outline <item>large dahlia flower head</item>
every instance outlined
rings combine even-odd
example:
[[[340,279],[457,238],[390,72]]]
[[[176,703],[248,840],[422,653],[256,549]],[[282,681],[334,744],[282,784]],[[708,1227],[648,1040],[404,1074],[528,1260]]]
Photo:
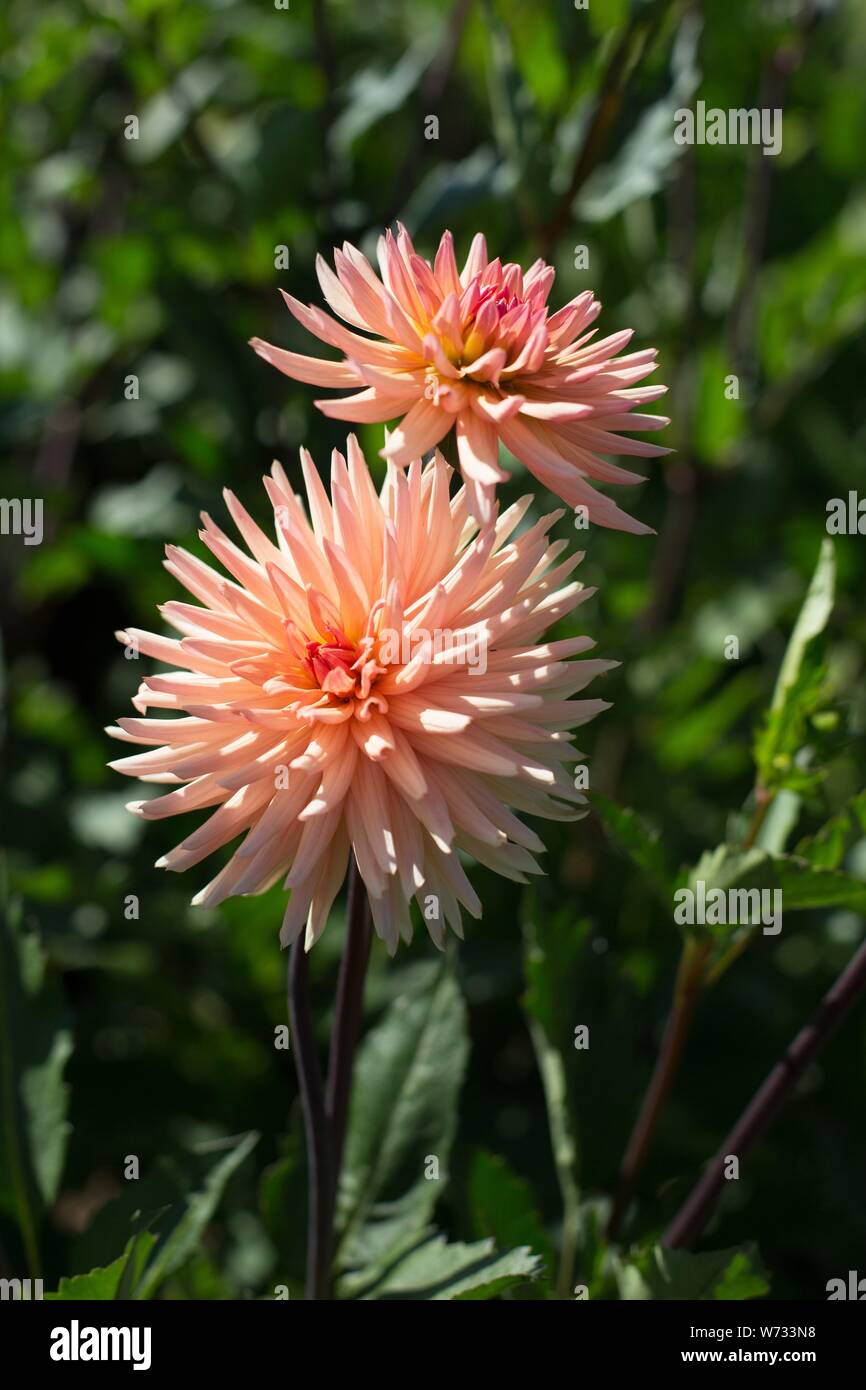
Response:
[[[159,862],[160,867],[183,871],[242,836],[230,859],[192,901],[212,906],[235,894],[258,894],[279,880],[291,891],[280,934],[284,945],[304,931],[308,948],[321,934],[353,853],[369,895],[375,927],[390,951],[411,934],[410,901],[415,898],[432,937],[441,946],[447,926],[462,936],[461,909],[480,916],[481,905],[461,862],[463,853],[520,883],[536,872],[543,843],[518,812],[561,821],[581,815],[585,799],[567,768],[580,755],[569,731],[593,717],[606,702],[577,697],[595,676],[617,663],[579,657],[595,644],[585,636],[545,642],[544,630],[579,606],[592,591],[570,578],[582,555],[561,558],[566,543],[548,539],[558,511],[515,533],[532,499],[526,497],[480,528],[473,516],[471,483],[449,496],[451,469],[439,453],[424,466],[416,457],[405,470],[391,460],[381,494],[377,494],[358,443],[350,436],[346,455],[333,453],[330,498],[307,452],[301,452],[310,519],[278,463],[264,481],[274,513],[274,539],[264,533],[230,491],[224,495],[243,548],[204,514],[200,537],[224,572],[171,545],[165,565],[198,602],[169,601],[160,609],[177,638],[127,628],[118,638],[176,671],[146,676],[134,701],[139,717],[120,719],[110,734],[140,749],[112,764],[119,772],[169,788],[156,798],[130,803],[147,820],[207,809],[210,816]],[[171,719],[149,717],[150,710],[171,712]]]

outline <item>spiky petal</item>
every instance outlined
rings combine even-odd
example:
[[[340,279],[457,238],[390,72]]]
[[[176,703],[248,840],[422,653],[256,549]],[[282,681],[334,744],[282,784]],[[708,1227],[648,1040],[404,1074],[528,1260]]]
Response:
[[[320,936],[353,852],[369,894],[376,928],[391,951],[411,933],[410,901],[415,897],[434,940],[441,945],[447,925],[461,935],[461,908],[480,916],[481,905],[460,860],[460,850],[518,882],[536,871],[541,840],[513,811],[557,819],[575,818],[584,800],[566,768],[579,755],[566,731],[592,718],[604,701],[572,698],[612,662],[571,659],[594,644],[583,636],[545,644],[544,629],[582,603],[591,591],[568,579],[581,556],[560,560],[562,544],[547,540],[557,512],[514,535],[531,499],[522,500],[480,533],[469,515],[466,490],[449,497],[450,469],[439,454],[428,465],[391,466],[378,496],[360,449],[350,436],[346,457],[334,452],[329,497],[308,454],[302,451],[310,521],[278,463],[264,482],[274,511],[275,541],[266,536],[231,492],[224,495],[244,547],[240,547],[205,514],[200,536],[229,578],[183,550],[168,546],[166,566],[199,603],[169,602],[161,610],[177,638],[127,628],[118,638],[177,671],[146,676],[134,701],[139,717],[120,719],[110,734],[145,748],[112,764],[121,773],[168,786],[164,795],[130,804],[146,820],[207,808],[212,814],[158,863],[169,870],[185,870],[242,836],[230,859],[193,902],[213,906],[230,896],[261,893],[280,879],[291,893],[280,936],[285,944],[306,928],[307,948]],[[151,710],[171,712],[171,719],[148,717]]]
[[[476,234],[463,270],[457,270],[451,233],[445,232],[432,265],[417,254],[408,233],[400,226],[396,238],[389,231],[379,242],[380,279],[364,256],[348,243],[336,252],[333,272],[320,256],[316,264],[324,298],[343,322],[284,293],[287,306],[304,327],[343,356],[337,363],[286,351],[256,338],[251,341],[256,352],[278,370],[300,381],[337,389],[358,388],[354,393],[315,402],[324,415],[353,422],[398,422],[382,453],[400,466],[434,448],[453,430],[471,512],[481,523],[490,520],[496,483],[508,477],[499,463],[499,441],[548,489],[597,525],[641,533],[649,530],[593,487],[591,481],[634,485],[644,478],[606,460],[609,455],[657,456],[669,450],[628,436],[622,431],[653,431],[669,423],[666,417],[632,412],[664,395],[666,386],[645,384],[657,365],[653,348],[622,355],[633,334],[628,329],[594,342],[600,303],[587,290],[553,313],[547,303],[555,272],[539,259],[525,272],[518,264],[489,260],[484,236]]]

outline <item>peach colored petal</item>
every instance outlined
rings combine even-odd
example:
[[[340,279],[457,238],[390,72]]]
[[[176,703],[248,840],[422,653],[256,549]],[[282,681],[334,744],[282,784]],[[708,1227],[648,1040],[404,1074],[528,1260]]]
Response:
[[[489,257],[484,236],[475,235],[462,271],[458,273],[451,233],[444,232],[432,265],[417,253],[404,227],[395,236],[388,230],[377,244],[381,280],[361,253],[348,243],[334,253],[335,274],[319,256],[316,267],[326,301],[356,332],[284,294],[289,309],[310,332],[345,355],[341,362],[321,362],[253,339],[254,349],[281,371],[300,380],[336,388],[358,385],[357,393],[315,403],[326,416],[369,424],[399,421],[384,454],[402,466],[433,448],[471,413],[495,428],[494,449],[485,448],[483,458],[495,467],[501,442],[570,506],[587,505],[591,522],[640,534],[649,530],[594,492],[584,479],[617,485],[636,483],[638,476],[609,462],[609,455],[660,456],[662,448],[627,435],[664,428],[668,420],[639,410],[662,395],[664,388],[639,384],[656,369],[654,349],[622,355],[633,334],[628,328],[597,339],[595,326],[602,304],[587,290],[556,311],[547,308],[555,271],[539,260],[527,269]],[[465,505],[480,523],[489,520],[496,482],[480,476],[475,449],[459,453],[467,485]],[[518,412],[523,420],[546,424],[557,436],[524,436],[524,450],[513,449],[507,428]]]
[[[205,514],[200,537],[229,578],[187,552],[168,547],[168,567],[199,603],[171,601],[161,609],[181,638],[125,628],[117,638],[168,669],[145,675],[134,704],[168,711],[166,717],[122,719],[108,732],[134,749],[111,765],[122,774],[167,787],[165,793],[129,804],[146,821],[203,809],[209,815],[159,861],[161,867],[181,872],[237,840],[226,864],[192,901],[213,907],[231,895],[261,893],[280,880],[290,895],[280,934],[284,943],[303,934],[308,947],[320,936],[352,853],[370,896],[374,922],[389,951],[411,936],[414,897],[433,940],[442,946],[447,929],[462,933],[461,912],[481,909],[460,857],[468,855],[517,882],[538,871],[539,836],[519,819],[522,811],[560,821],[582,814],[586,806],[566,767],[580,756],[568,733],[605,707],[582,693],[612,662],[575,659],[593,645],[587,637],[544,642],[545,628],[586,600],[591,591],[568,580],[580,556],[569,557],[549,533],[561,513],[551,512],[519,532],[529,497],[509,508],[480,531],[471,519],[466,488],[493,488],[502,475],[495,455],[499,426],[530,453],[537,469],[567,469],[548,426],[537,420],[493,419],[503,398],[475,384],[490,413],[468,409],[459,419],[458,434],[466,485],[449,496],[451,471],[438,453],[426,465],[406,451],[421,448],[445,415],[428,401],[390,442],[386,481],[378,494],[356,440],[332,455],[329,491],[305,451],[301,459],[312,525],[279,463],[265,480],[276,544],[230,493],[225,498],[243,544],[236,543]],[[343,253],[341,291],[359,301],[388,292],[353,256]],[[518,270],[482,256],[485,285],[520,289]],[[385,249],[402,267],[416,255],[404,237]],[[446,244],[440,269],[446,284],[455,272]],[[419,298],[434,296],[423,275]]]

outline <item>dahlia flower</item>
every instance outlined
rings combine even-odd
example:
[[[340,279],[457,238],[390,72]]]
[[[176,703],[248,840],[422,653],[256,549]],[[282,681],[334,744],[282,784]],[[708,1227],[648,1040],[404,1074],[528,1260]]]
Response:
[[[324,297],[341,319],[375,338],[351,331],[323,312],[284,293],[285,304],[305,328],[344,355],[338,363],[289,352],[255,338],[250,343],[262,358],[290,377],[319,386],[360,389],[353,394],[315,402],[324,415],[353,422],[387,422],[402,417],[381,451],[393,464],[404,465],[434,448],[455,428],[457,452],[472,514],[483,523],[491,518],[495,485],[508,477],[498,462],[499,440],[549,490],[598,525],[642,534],[650,530],[593,488],[589,480],[633,485],[645,479],[604,459],[600,455],[660,455],[667,449],[624,436],[621,431],[657,430],[669,423],[665,417],[631,412],[665,394],[666,386],[638,385],[656,369],[654,348],[619,356],[633,336],[628,329],[593,343],[600,303],[586,290],[553,314],[546,303],[556,272],[539,259],[524,273],[519,265],[488,259],[485,236],[476,234],[464,267],[458,274],[451,232],[444,232],[433,265],[417,254],[406,230],[379,239],[380,280],[365,257],[348,243],[334,253],[336,275],[319,256],[317,270]]]
[[[465,488],[449,498],[451,470],[441,456],[402,470],[391,464],[379,496],[355,438],[349,437],[347,455],[333,454],[330,499],[306,450],[301,452],[311,522],[277,462],[264,482],[274,513],[276,545],[229,491],[224,498],[246,552],[204,514],[200,537],[230,578],[180,548],[168,546],[166,566],[199,603],[171,601],[160,608],[178,639],[129,628],[117,635],[123,643],[181,671],[146,676],[133,702],[141,717],[120,719],[110,734],[129,743],[154,746],[110,764],[119,772],[172,788],[129,808],[148,820],[211,807],[214,813],[157,864],[183,871],[243,835],[231,857],[192,903],[214,905],[232,895],[260,894],[281,877],[290,894],[280,937],[285,945],[305,928],[307,949],[319,937],[353,854],[370,899],[375,927],[391,951],[411,933],[410,900],[416,898],[434,941],[441,946],[446,926],[461,934],[461,906],[478,917],[482,908],[461,861],[461,851],[519,883],[540,870],[534,855],[545,846],[514,810],[554,819],[575,819],[584,800],[565,767],[579,755],[566,731],[591,719],[606,702],[570,698],[615,662],[569,659],[595,645],[584,636],[544,643],[543,631],[594,592],[567,580],[582,556],[559,560],[565,543],[547,539],[557,511],[514,535],[531,499],[523,498],[480,533],[470,516]],[[147,718],[149,709],[173,711],[176,718]]]

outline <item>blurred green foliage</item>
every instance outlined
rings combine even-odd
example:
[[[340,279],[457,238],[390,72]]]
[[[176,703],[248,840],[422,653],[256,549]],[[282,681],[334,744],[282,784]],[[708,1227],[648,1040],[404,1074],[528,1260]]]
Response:
[[[153,626],[155,604],[177,595],[159,565],[164,541],[196,546],[196,515],[230,485],[259,519],[267,514],[259,478],[275,454],[291,469],[304,442],[322,467],[345,431],[315,412],[312,391],[269,370],[245,346],[252,334],[308,351],[277,290],[318,302],[313,259],[347,237],[369,253],[381,228],[399,216],[428,253],[448,224],[462,250],[479,228],[502,258],[556,264],[555,306],[589,286],[604,300],[603,332],[634,326],[637,346],[659,345],[675,453],[653,465],[632,509],[659,532],[655,539],[557,529],[588,549],[581,576],[600,593],[580,619],[621,667],[605,683],[614,707],[585,733],[599,814],[573,827],[545,826],[548,879],[523,897],[482,869],[475,876],[486,912],[456,956],[473,1048],[467,1053],[457,1013],[439,1064],[456,1070],[419,1108],[447,1171],[435,1217],[451,1240],[418,1236],[432,1212],[408,1206],[406,1259],[386,1276],[348,1264],[344,1287],[363,1296],[530,1296],[544,1291],[533,1249],[555,1278],[556,1246],[577,1240],[575,1275],[603,1297],[753,1297],[767,1286],[757,1258],[734,1248],[757,1240],[774,1295],[821,1299],[827,1279],[857,1265],[866,1239],[862,1105],[866,1012],[854,1016],[726,1195],[699,1266],[651,1246],[751,1093],[862,937],[866,875],[863,536],[835,539],[836,593],[785,703],[772,705],[777,673],[826,533],[827,502],[863,485],[866,288],[866,11],[854,0],[727,4],[658,0],[522,1],[518,0],[293,0],[289,9],[253,0],[66,0],[61,8],[9,0],[0,17],[0,423],[3,497],[44,498],[44,543],[0,536],[3,600],[4,823],[12,901],[23,905],[3,974],[33,1028],[22,1025],[18,1202],[8,1189],[16,1155],[7,1148],[0,1191],[0,1275],[39,1263],[50,1286],[99,1266],[90,1296],[244,1297],[302,1284],[305,1181],[291,1054],[273,1047],[285,1010],[278,891],[207,913],[187,906],[197,885],[151,868],[180,832],[128,816],[101,727],[126,710],[138,678],[111,634],[125,625]],[[758,747],[758,789],[775,794],[749,867],[786,851],[847,880],[838,898],[813,892],[777,939],[759,937],[705,998],[626,1233],[636,1252],[606,1253],[599,1235],[622,1151],[656,1052],[680,947],[669,891],[709,850],[741,846],[755,813],[753,747]],[[672,112],[700,96],[711,107],[784,107],[784,149],[675,145]],[[367,990],[372,1047],[430,995],[433,947],[420,937],[391,964],[376,947]],[[325,1042],[343,929],[340,910],[312,956],[317,1022]],[[46,1035],[52,1002],[32,995],[41,971],[65,1005]],[[366,1162],[360,1110],[350,1148],[355,1176]],[[374,460],[381,431],[364,426],[360,438]],[[577,1025],[591,1029],[587,1052],[568,1044]],[[141,1184],[124,1181],[127,1156],[140,1158]],[[503,501],[528,490],[517,469]]]

